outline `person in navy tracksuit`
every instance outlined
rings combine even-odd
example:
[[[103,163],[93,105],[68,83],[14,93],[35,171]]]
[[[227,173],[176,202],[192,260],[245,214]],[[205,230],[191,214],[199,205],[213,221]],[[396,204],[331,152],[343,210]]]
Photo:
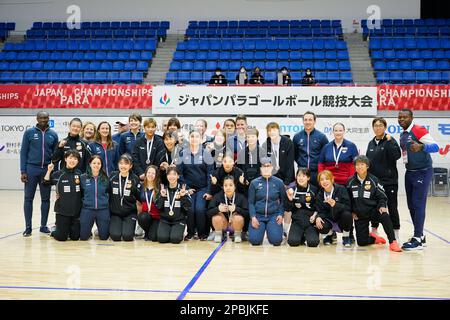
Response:
[[[98,125],[96,134],[94,142],[89,143],[88,149],[92,155],[99,155],[101,158],[104,165],[105,172],[109,176],[113,171],[117,171],[117,165],[119,158],[119,154],[118,147],[117,143],[112,140],[111,133],[111,127],[109,123],[104,121]]]
[[[131,155],[134,149],[134,146],[137,140],[145,135],[141,130],[142,116],[137,113],[133,113],[128,117],[129,126],[130,130],[120,134],[119,145],[119,155],[126,153]]]
[[[97,155],[93,155],[89,161],[89,165],[86,173],[81,176],[80,183],[83,197],[82,200],[82,207],[80,215],[80,240],[87,240],[92,236],[91,231],[95,221],[96,223],[100,240],[107,240],[109,236],[110,213],[109,206],[109,192],[110,186],[101,157]]]
[[[404,130],[400,136],[400,144],[402,153],[403,161],[406,167],[405,182],[405,186],[407,198],[407,202],[414,228],[414,235],[409,241],[403,244],[402,249],[407,250],[418,250],[422,249],[425,242],[425,238],[423,234],[425,217],[426,204],[428,189],[433,174],[432,161],[430,153],[439,152],[439,147],[426,128],[420,126],[413,123],[413,112],[408,109],[402,109],[398,115],[398,123]]]
[[[177,166],[180,176],[180,182],[187,185],[192,199],[192,204],[188,214],[187,225],[187,235],[184,240],[190,240],[194,235],[196,228],[197,230],[199,239],[204,242],[207,238],[209,233],[209,227],[206,214],[207,208],[207,201],[212,200],[211,189],[211,178],[214,168],[214,160],[210,154],[206,149],[202,147],[200,135],[197,131],[191,131],[189,135],[189,145],[181,151],[180,157]]]
[[[329,142],[325,134],[315,128],[316,116],[313,112],[307,111],[303,116],[304,129],[296,134],[293,138],[295,160],[299,168],[306,168],[310,170],[311,174],[311,184],[317,187],[318,185],[317,180],[319,156],[323,148]]]
[[[58,136],[56,132],[49,127],[49,113],[41,111],[37,115],[37,125],[25,131],[22,141],[20,155],[20,160],[21,180],[24,184],[24,212],[26,228],[22,235],[26,237],[31,236],[32,230],[32,223],[33,201],[36,191],[37,185],[39,184],[41,199],[41,221],[40,232],[46,233],[50,233],[47,224],[50,205],[50,198],[51,186],[43,184],[43,178],[47,171],[47,165],[51,162],[51,158],[58,144]]]
[[[284,208],[287,198],[284,184],[282,180],[272,175],[273,166],[270,158],[266,157],[261,159],[261,176],[251,182],[248,193],[248,204],[251,221],[249,225],[249,242],[253,245],[261,245],[263,241],[266,231],[269,243],[275,246],[279,246],[283,238],[283,227],[282,227],[284,212]]]

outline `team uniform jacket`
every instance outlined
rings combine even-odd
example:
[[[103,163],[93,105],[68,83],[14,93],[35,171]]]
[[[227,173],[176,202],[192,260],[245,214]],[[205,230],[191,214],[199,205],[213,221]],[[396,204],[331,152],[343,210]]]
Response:
[[[318,168],[318,164],[320,155],[323,148],[329,142],[326,136],[321,132],[314,128],[309,135],[304,130],[299,132],[294,136],[293,141],[295,153],[294,157],[298,167],[304,167],[309,169],[313,172],[317,172]]]
[[[284,215],[284,206],[286,202],[286,193],[284,184],[281,179],[272,176],[268,179],[261,176],[251,182],[248,193],[249,213],[251,218],[257,215],[255,214],[268,216],[271,215]]]
[[[369,172],[378,178],[383,186],[392,185],[398,185],[398,180],[397,161],[401,156],[401,151],[397,141],[392,137],[390,141],[386,140],[386,135],[377,143],[375,138],[370,141],[367,148],[366,155],[370,160]]]
[[[27,166],[31,166],[43,168],[47,166],[51,162],[51,158],[58,144],[58,134],[47,126],[43,131],[36,126],[26,130],[23,137],[20,154],[20,167],[21,173],[26,173]]]
[[[165,148],[162,138],[156,135],[153,136],[153,143],[149,159],[150,163],[147,164],[147,139],[145,135],[138,139],[135,144],[132,155],[133,161],[133,171],[138,177],[145,173],[146,168],[150,165],[158,165],[157,160],[158,153]]]
[[[248,206],[248,202],[245,196],[239,192],[235,192],[235,196],[234,203],[236,207],[235,212],[239,214],[244,217],[248,217],[249,215]],[[218,214],[220,204],[225,204],[227,203],[225,199],[225,194],[222,190],[221,192],[217,193],[210,202],[207,214],[209,217],[213,217],[214,215]],[[230,213],[223,213],[228,219]],[[229,199],[227,204],[231,205],[232,199]]]
[[[198,190],[206,188],[206,193],[211,193],[211,180],[210,175],[214,174],[214,161],[209,152],[205,148],[200,148],[196,155],[192,154],[189,148],[186,148],[181,151],[180,157],[178,160],[177,167],[180,173],[180,178],[179,180],[181,184],[186,184],[188,188]]]
[[[156,205],[156,201],[159,195],[155,193],[154,189],[152,190],[148,190],[143,186],[145,185],[141,184],[140,193],[140,198],[138,201],[142,204],[142,208],[141,212],[144,213],[149,213],[153,219],[159,220],[160,218],[160,213],[158,208]],[[150,206],[147,202],[147,198],[151,202]],[[152,196],[153,193],[153,198]]]
[[[244,184],[244,185],[240,183],[239,179],[243,173],[243,171],[237,167],[233,167],[232,171],[230,173],[226,173],[223,167],[218,168],[214,171],[213,176],[217,178],[217,182],[215,185],[211,184],[211,189],[212,195],[214,195],[222,191],[223,189],[223,182],[225,177],[229,175],[231,175],[234,179],[235,186],[238,193],[240,193],[245,194],[248,187],[247,184]],[[244,174],[244,178],[245,180],[245,175]],[[243,182],[245,183],[247,182],[245,181]]]
[[[78,136],[74,137],[69,134],[64,140],[68,141],[61,149],[58,144],[56,149],[52,157],[52,162],[56,163],[60,162],[59,169],[65,168],[66,164],[64,160],[64,155],[66,151],[72,150],[76,150],[80,156],[80,160],[77,167],[82,173],[86,172],[87,165],[89,160],[91,156],[88,147],[87,143]]]
[[[261,176],[260,169],[261,165],[260,158],[264,155],[264,151],[258,146],[253,150],[251,152],[248,146],[243,150],[240,151],[237,158],[237,167],[241,169],[244,173],[246,179],[250,182],[257,178]]]
[[[335,206],[331,207],[328,203],[325,202],[324,190],[320,189],[317,194],[316,209],[317,207],[318,217],[335,221],[339,213],[346,211],[351,212],[351,201],[347,189],[343,186],[338,184],[334,184],[334,189],[332,193],[332,197],[336,202]]]
[[[120,135],[119,146],[119,154],[121,155],[125,153],[132,155],[134,148],[134,146],[137,140],[145,135],[142,131],[140,131],[136,134],[134,134],[131,130],[126,132],[125,132]]]
[[[113,142],[113,148],[105,150],[102,144],[97,142],[92,142],[88,144],[88,149],[92,155],[99,155],[102,159],[105,170],[108,176],[114,171],[118,170],[118,164],[119,156],[118,147],[117,143]]]
[[[157,206],[160,211],[160,219],[163,221],[174,224],[180,222],[185,222],[189,210],[190,210],[192,202],[191,197],[187,194],[183,197],[182,197],[174,202],[173,211],[174,212],[173,216],[170,216],[170,205],[168,201],[168,197],[159,196],[156,202]],[[181,189],[181,185],[178,184],[177,188],[165,188],[169,194],[171,203],[173,200],[176,192]]]
[[[292,211],[292,218],[294,221],[298,221],[302,223],[302,225],[307,225],[311,224],[309,220],[316,210],[317,188],[310,184],[305,188],[298,185],[299,184],[294,184],[293,188],[294,190],[294,197],[292,201],[286,200],[286,211]]]
[[[279,145],[279,157],[278,164],[280,168],[277,172],[275,167],[274,170],[274,175],[282,180],[286,186],[287,185],[294,181],[294,147],[293,143],[290,139],[285,136],[281,136],[281,139]],[[262,146],[262,148],[267,155],[267,156],[272,158],[272,163],[274,163],[275,157],[273,152],[270,138],[267,139]]]
[[[113,172],[109,178],[110,188],[110,196],[109,200],[110,210],[111,214],[117,216],[121,217],[125,217],[133,214],[137,214],[137,210],[136,201],[140,201],[140,181],[138,177],[134,174],[130,173],[128,177],[128,181],[125,185],[126,177],[121,177],[120,172],[116,171],[118,172]],[[118,189],[120,188],[119,179],[123,180],[121,184],[122,190]],[[121,194],[122,192],[123,200],[121,204]]]
[[[109,209],[109,191],[110,187],[109,182],[107,177],[88,177],[87,174],[82,174],[80,178],[80,182],[81,188],[83,194],[82,203],[82,207],[88,209]]]

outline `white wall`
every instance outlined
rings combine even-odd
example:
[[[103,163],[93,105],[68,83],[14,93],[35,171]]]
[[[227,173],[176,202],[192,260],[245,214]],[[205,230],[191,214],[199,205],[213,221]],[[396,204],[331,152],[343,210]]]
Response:
[[[344,27],[351,28],[352,19],[360,19],[368,17],[366,10],[369,5],[378,5],[381,10],[381,18],[420,18],[420,0],[223,0],[219,1],[213,0],[130,0],[126,1],[118,0],[55,0],[51,1],[33,0],[9,0],[0,2],[0,21],[15,21],[17,25],[16,30],[26,30],[31,26],[33,21],[66,21],[67,17],[66,8],[73,4],[80,6],[82,21],[103,20],[166,20],[171,21],[171,33],[186,29],[188,20],[212,20],[279,19],[342,19]]]

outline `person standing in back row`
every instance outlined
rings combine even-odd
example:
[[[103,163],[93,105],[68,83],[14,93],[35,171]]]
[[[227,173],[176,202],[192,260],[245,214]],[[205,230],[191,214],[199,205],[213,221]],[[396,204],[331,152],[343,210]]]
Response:
[[[398,115],[398,124],[402,127],[403,131],[400,136],[400,143],[403,161],[406,167],[405,182],[405,186],[408,206],[414,227],[414,234],[412,238],[402,246],[402,250],[420,250],[426,242],[423,232],[424,228],[426,205],[428,189],[433,173],[431,154],[439,151],[439,147],[426,128],[415,124],[413,121],[413,112],[409,109],[402,109]]]
[[[51,186],[43,184],[43,178],[47,171],[47,165],[51,162],[51,158],[58,144],[58,135],[54,130],[50,129],[49,122],[49,114],[41,110],[37,115],[37,123],[35,127],[27,129],[23,136],[20,153],[20,160],[21,180],[24,184],[24,214],[26,227],[23,236],[27,237],[31,236],[32,228],[33,201],[36,191],[37,185],[39,184],[41,199],[41,221],[40,232],[49,234],[51,230],[47,229],[48,213],[49,215]]]

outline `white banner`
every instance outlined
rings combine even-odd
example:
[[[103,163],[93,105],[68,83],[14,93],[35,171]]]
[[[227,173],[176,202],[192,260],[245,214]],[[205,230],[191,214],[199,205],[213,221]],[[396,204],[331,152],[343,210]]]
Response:
[[[290,87],[266,86],[232,86],[228,87],[200,86],[155,86],[153,90],[152,113],[159,115],[175,114],[180,115],[206,114],[211,115],[236,114],[257,115],[301,115],[309,110],[319,115],[374,116],[377,112],[377,87]]]

